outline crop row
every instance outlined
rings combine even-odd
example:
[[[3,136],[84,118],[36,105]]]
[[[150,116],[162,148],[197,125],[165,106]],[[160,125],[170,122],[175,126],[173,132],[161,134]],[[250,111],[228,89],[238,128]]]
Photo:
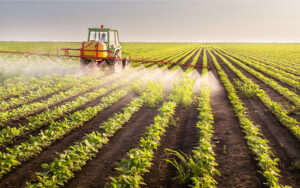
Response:
[[[29,79],[24,81],[24,77],[16,77],[5,80],[1,87],[0,88],[0,100],[5,100],[11,97],[16,97],[24,95],[25,93],[29,91],[33,91],[37,89],[41,86],[46,84],[47,83],[54,84],[60,80],[59,76],[54,74],[55,75],[49,75],[38,78],[33,77]],[[67,75],[67,77],[69,76],[71,75]]]
[[[201,87],[201,95],[198,100],[199,101],[198,108],[199,111],[198,120],[196,124],[199,134],[200,134],[199,145],[192,150],[194,160],[196,161],[188,160],[189,164],[188,165],[190,174],[190,179],[193,183],[193,187],[216,187],[216,182],[213,177],[217,174],[220,175],[219,171],[215,168],[218,164],[215,161],[215,153],[213,149],[214,145],[211,144],[211,139],[214,133],[213,128],[213,122],[214,124],[212,110],[210,103],[210,89],[207,71],[207,68],[204,67],[202,70],[202,75],[203,81]],[[204,51],[203,61],[203,65],[207,67],[207,61],[206,52]]]
[[[83,79],[90,80],[91,78],[91,81],[86,82],[80,85],[74,87],[66,91],[59,92],[59,93],[54,95],[50,98],[46,100],[29,104],[24,105],[21,107],[13,110],[9,112],[8,111],[2,112],[0,112],[0,123],[2,123],[12,119],[16,120],[43,109],[49,108],[49,107],[59,103],[79,94],[102,84],[105,82],[111,81],[119,76],[119,74],[115,74],[115,75],[110,76],[99,79],[95,79],[95,74],[91,77],[86,77]],[[125,75],[126,71],[120,74]]]
[[[71,88],[72,86],[81,84],[81,83],[90,79],[93,79],[93,77],[89,76],[82,77],[82,78],[78,80],[73,78],[73,76],[68,76],[66,77],[62,77],[61,79],[57,79],[54,83],[50,80],[50,81],[42,83],[44,85],[39,85],[39,89],[34,91],[30,91],[25,95],[21,96],[17,98],[11,98],[7,101],[2,101],[0,104],[0,110],[2,111],[19,106],[19,105],[28,103],[42,97],[50,95],[57,92],[61,90],[65,90]],[[96,75],[98,77],[104,74],[102,73]]]
[[[296,94],[288,89],[280,85],[275,81],[274,80],[264,76],[264,75],[258,72],[252,68],[247,66],[239,61],[227,55],[225,55],[222,53],[217,53],[217,55],[225,61],[225,58],[218,54],[221,54],[226,57],[227,57],[239,66],[257,78],[272,88],[279,93],[287,98],[287,99],[295,104],[297,109],[299,109],[300,107],[300,97]]]
[[[146,88],[141,94],[141,96],[134,99],[124,108],[123,107],[122,112],[114,114],[113,116],[99,126],[99,130],[91,133],[85,136],[81,141],[70,147],[62,153],[49,164],[43,164],[42,167],[46,169],[46,172],[38,172],[38,183],[32,184],[28,183],[26,187],[50,187],[63,186],[68,180],[74,176],[74,172],[81,170],[82,166],[84,166],[88,160],[95,156],[98,151],[109,141],[109,138],[113,136],[115,132],[122,128],[125,123],[129,121],[133,114],[139,110],[146,102],[146,101],[153,100],[152,96],[155,96],[159,94],[162,95],[161,88],[160,86],[158,90],[153,90],[153,83],[148,83]],[[143,87],[139,83],[137,87]],[[156,101],[151,101],[155,103],[156,105]]]
[[[232,51],[228,49],[229,50],[225,50],[235,54],[242,56],[246,58],[252,59],[256,61],[264,64],[269,66],[276,67],[278,69],[294,75],[298,77],[300,76],[299,70],[295,69],[293,66],[286,63],[281,63],[277,61],[277,62],[273,60],[269,59],[264,58],[266,57],[261,57],[253,56],[246,54],[248,55],[241,53],[237,53],[236,51]]]
[[[242,129],[246,136],[247,143],[249,147],[256,156],[256,160],[258,161],[258,164],[262,170],[262,174],[263,174],[267,181],[267,185],[271,187],[281,187],[278,181],[279,174],[280,170],[276,166],[278,162],[278,158],[273,159],[271,156],[275,155],[271,151],[268,145],[268,140],[264,139],[260,136],[261,134],[259,128],[251,122],[245,113],[246,109],[237,94],[235,89],[233,85],[228,78],[228,77],[221,67],[213,54],[209,50],[209,53],[211,56],[214,64],[220,77],[220,79],[224,86],[235,113],[239,120]]]
[[[299,51],[299,45],[291,44],[228,44],[224,45],[220,44],[222,45],[217,45],[219,47],[222,49],[226,49],[226,51],[229,51],[235,54],[243,55],[259,61],[263,63],[280,69],[298,76],[300,76],[300,67],[298,63],[297,62],[300,56],[295,52]],[[213,47],[216,46],[216,45],[213,45]]]
[[[196,64],[198,60],[202,50],[204,49],[202,48],[201,47],[198,53],[197,53],[190,64],[191,65],[196,65]],[[187,68],[185,72],[186,73],[188,74],[189,73],[195,68],[191,66]]]
[[[106,186],[111,187],[138,187],[146,183],[143,182],[143,175],[147,172],[151,165],[151,161],[154,155],[154,152],[160,144],[161,137],[166,131],[169,122],[175,111],[176,106],[180,104],[187,107],[191,104],[193,96],[193,84],[196,82],[189,80],[189,77],[182,76],[179,80],[175,81],[169,97],[167,98],[170,100],[166,102],[158,109],[159,113],[154,119],[154,123],[147,127],[147,130],[143,137],[140,140],[139,146],[128,151],[126,158],[121,159],[121,161],[117,163],[116,169],[121,173],[118,177],[111,177],[112,182],[107,182]]]
[[[224,58],[221,56],[219,56],[222,60],[239,78],[245,83],[252,85],[256,88],[254,92],[255,94],[262,102],[275,116],[280,122],[281,124],[285,126],[300,140],[300,124],[295,119],[288,116],[288,111],[285,110],[279,103],[272,101],[270,97],[266,94],[264,90],[262,89],[250,79],[246,77],[228,61]]]
[[[89,107],[83,110],[77,111],[70,115],[66,117],[64,121],[60,122],[51,122],[48,129],[42,131],[36,136],[32,137],[26,141],[19,145],[17,145],[12,148],[6,148],[8,152],[4,153],[4,152],[0,153],[0,177],[9,172],[15,167],[20,165],[32,157],[38,154],[45,148],[55,141],[62,138],[65,135],[72,131],[74,128],[82,126],[83,124],[91,119],[104,109],[110,106],[126,95],[129,91],[128,87],[127,89],[121,89],[117,90],[106,97],[103,97],[98,105],[94,107]]]
[[[300,83],[299,85],[300,79],[300,77],[296,76],[293,75],[275,68],[259,62],[248,58],[236,55],[229,55],[235,58],[238,57],[236,58],[242,59],[242,62],[274,78],[295,88],[300,89]],[[224,52],[223,54],[225,54]]]
[[[84,95],[85,96],[80,96],[73,101],[68,102],[65,104],[61,106],[56,107],[53,109],[40,114],[38,114],[32,117],[27,118],[30,122],[24,125],[20,125],[18,128],[14,127],[9,127],[9,126],[5,128],[0,131],[0,144],[12,142],[15,137],[24,135],[45,125],[56,119],[63,117],[63,116],[79,107],[83,106],[88,103],[99,97],[104,95],[110,91],[118,87],[124,83],[124,80],[120,80],[122,81],[117,82],[106,88],[101,88],[93,92],[89,92]]]
[[[174,61],[177,62],[183,64],[187,63],[187,61],[194,55],[195,57],[197,52],[199,53],[201,52],[200,48],[196,48],[196,49],[191,52],[191,53],[186,56],[179,62],[178,61],[180,60],[178,59]],[[172,70],[170,71],[175,71],[180,68],[180,65],[176,65],[170,69]]]

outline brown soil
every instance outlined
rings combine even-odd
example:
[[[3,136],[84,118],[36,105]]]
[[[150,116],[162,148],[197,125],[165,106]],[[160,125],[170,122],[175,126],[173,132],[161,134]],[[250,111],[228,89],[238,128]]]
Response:
[[[133,95],[127,95],[127,96],[108,108],[99,113],[98,115],[84,125],[80,127],[76,128],[66,135],[60,140],[55,142],[50,146],[44,149],[39,155],[34,157],[30,161],[25,162],[19,167],[18,167],[10,173],[3,177],[0,181],[0,187],[24,187],[26,181],[33,181],[37,178],[35,173],[44,169],[40,168],[42,163],[48,163],[52,161],[57,156],[56,152],[61,152],[63,151],[76,142],[81,140],[85,134],[89,134],[93,131],[98,130],[100,123],[103,122],[113,114],[120,111],[133,97]]]
[[[160,187],[182,187],[176,182],[171,179],[177,176],[176,170],[172,165],[164,161],[167,157],[165,154],[165,149],[167,148],[178,151],[181,151],[185,153],[190,153],[193,148],[198,145],[198,141],[199,139],[196,126],[197,119],[198,113],[196,105],[195,105],[187,109],[180,107],[177,108],[174,118],[175,122],[177,119],[176,125],[169,125],[165,134],[162,138],[160,145],[155,153],[151,168],[149,173],[145,174],[144,181],[147,185],[143,187],[151,187],[155,188]]]
[[[146,127],[153,123],[154,118],[157,114],[157,110],[153,109],[143,108],[133,115],[129,122],[124,125],[112,138],[111,136],[109,143],[104,146],[93,160],[87,162],[87,163],[82,169],[82,170],[75,174],[75,178],[69,181],[69,183],[65,186],[70,188],[75,187],[104,187],[105,183],[110,180],[109,177],[113,177],[118,175],[118,173],[115,169],[116,165],[116,162],[120,161],[124,157],[126,157],[126,153],[132,148],[138,147],[139,140],[143,134],[146,130]]]
[[[279,158],[280,160],[278,167],[279,167],[281,176],[280,181],[283,185],[290,185],[296,187],[300,186],[299,181],[300,177],[300,173],[291,168],[293,162],[300,161],[300,145],[299,141],[295,138],[289,130],[279,123],[272,113],[263,105],[259,99],[254,98],[246,99],[239,93],[239,95],[247,108],[248,108],[247,113],[251,121],[253,121],[255,125],[258,125],[260,129],[263,134],[263,138],[267,139],[269,141],[268,145],[270,146],[272,151],[275,155],[275,157]],[[228,76],[231,82],[234,83],[233,79],[238,79],[238,77],[222,62],[220,58],[217,58],[219,63]]]
[[[247,145],[240,127],[238,119],[235,115],[224,88],[215,69],[213,69],[209,75],[209,80],[211,87],[211,105],[213,109],[214,119],[214,134],[212,140],[215,146],[216,160],[219,166],[217,168],[220,172],[222,176],[216,176],[215,178],[218,183],[218,187],[241,187],[245,188],[254,187],[263,187],[264,178],[257,172],[259,170],[256,163],[253,155]],[[209,54],[207,52],[208,65],[213,66],[212,60]]]

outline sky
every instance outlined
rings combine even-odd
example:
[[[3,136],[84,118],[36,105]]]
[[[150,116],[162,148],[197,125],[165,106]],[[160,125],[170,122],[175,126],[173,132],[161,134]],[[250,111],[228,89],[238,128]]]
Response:
[[[93,0],[95,1],[79,0],[75,1],[69,0],[65,1],[55,0],[54,1],[38,0],[33,1],[23,0],[16,1],[10,0],[0,0],[0,41],[83,41],[87,39],[87,28],[104,26],[114,28],[119,28],[120,41],[159,42],[300,42],[300,0],[199,0],[187,1],[163,0],[165,1],[154,0],[126,1],[128,0],[114,1]]]

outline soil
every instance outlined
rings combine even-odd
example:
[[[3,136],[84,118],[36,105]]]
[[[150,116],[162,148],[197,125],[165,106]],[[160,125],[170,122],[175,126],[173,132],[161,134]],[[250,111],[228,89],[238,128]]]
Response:
[[[164,160],[168,158],[166,155],[165,150],[166,148],[186,153],[190,153],[192,149],[198,145],[199,138],[198,136],[196,124],[199,112],[196,105],[194,105],[187,109],[179,106],[176,111],[173,121],[177,121],[175,125],[169,125],[164,136],[162,138],[161,143],[154,155],[153,163],[150,169],[149,173],[145,174],[144,181],[147,185],[143,187],[151,187],[155,188],[160,187],[182,187],[178,182],[171,180],[177,175],[176,170],[171,164],[165,162]]]
[[[118,175],[118,173],[115,169],[116,165],[116,162],[120,161],[124,157],[126,157],[126,153],[131,149],[137,147],[140,139],[146,130],[146,127],[154,122],[154,118],[158,113],[156,109],[141,108],[137,113],[135,113],[132,117],[119,131],[118,130],[112,138],[111,136],[109,143],[104,146],[93,160],[88,161],[86,165],[82,169],[82,170],[75,174],[75,178],[69,181],[66,187],[82,187],[80,188],[89,187],[104,187],[105,183],[110,180],[111,175],[113,177]]]
[[[228,98],[225,90],[215,69],[212,69],[209,74],[209,80],[211,87],[211,105],[213,109],[214,121],[214,134],[212,140],[215,147],[216,161],[218,165],[217,169],[221,172],[221,176],[216,176],[215,179],[218,183],[218,187],[256,187],[264,187],[264,179],[257,171],[259,170],[256,163],[253,155],[248,147],[240,126],[238,119],[235,114]],[[208,65],[213,66],[212,60],[209,54],[207,52]]]

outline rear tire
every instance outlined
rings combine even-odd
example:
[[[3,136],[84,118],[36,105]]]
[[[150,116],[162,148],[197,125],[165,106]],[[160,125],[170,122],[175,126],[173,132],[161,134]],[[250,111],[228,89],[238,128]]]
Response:
[[[117,60],[114,62],[113,68],[115,73],[116,72],[121,72],[122,70],[122,65],[121,61]]]
[[[83,70],[87,69],[88,66],[90,62],[91,61],[87,60],[81,58],[80,61],[80,69]]]
[[[123,69],[127,69],[129,66],[129,62],[128,58],[124,58],[122,61],[122,65]]]

